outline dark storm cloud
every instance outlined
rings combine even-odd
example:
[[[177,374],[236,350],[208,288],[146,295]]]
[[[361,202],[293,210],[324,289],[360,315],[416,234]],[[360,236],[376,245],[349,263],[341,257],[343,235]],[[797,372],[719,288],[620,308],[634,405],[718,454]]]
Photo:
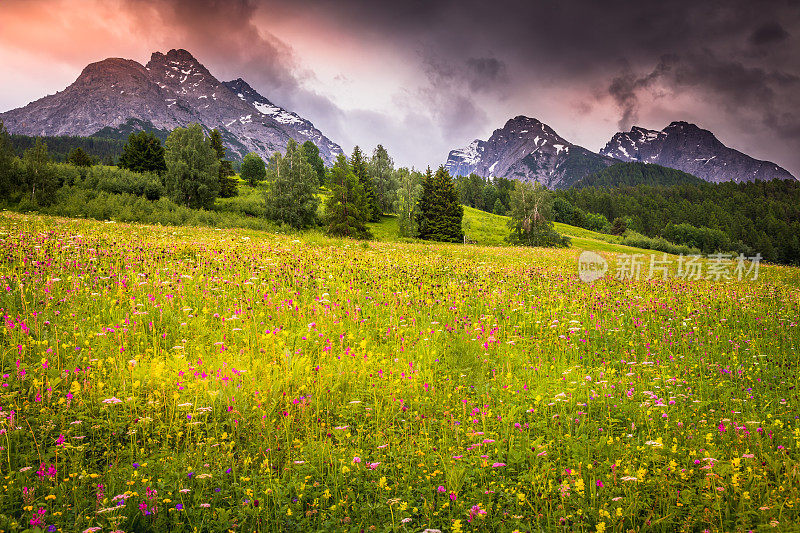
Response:
[[[493,57],[471,57],[466,60],[466,78],[471,90],[475,92],[489,90],[508,83],[509,79],[507,65],[503,61]]]
[[[433,118],[437,136],[454,139],[472,138],[509,118],[488,113],[496,102],[507,102],[510,114],[542,112],[554,104],[541,99],[546,88],[550,99],[562,87],[571,101],[597,112],[607,106],[610,116],[622,129],[653,116],[652,109],[690,98],[704,103],[704,109],[682,117],[702,124],[713,119],[721,138],[739,140],[739,148],[762,149],[800,174],[798,78],[800,74],[800,3],[793,0],[733,0],[644,2],[625,0],[535,0],[523,3],[509,0],[419,0],[398,3],[367,0],[248,1],[126,0],[156,6],[168,22],[183,30],[224,72],[248,77],[278,101],[305,113],[320,112],[322,123],[346,120],[332,103],[308,90],[314,83],[301,83],[304,75],[288,48],[255,23],[256,12],[305,18],[362,41],[365,48],[380,44],[418,66],[419,86],[402,88]]]
[[[614,100],[621,113],[618,123],[618,129],[626,130],[639,121],[639,95],[640,91],[649,89],[661,78],[670,71],[672,66],[678,59],[674,56],[664,56],[653,71],[641,77],[636,75],[628,68],[622,73],[613,79],[609,85],[608,92]]]
[[[719,136],[743,150],[774,158],[800,176],[800,43],[795,36],[800,28],[800,3],[790,0],[761,1],[737,0],[638,2],[618,0],[603,1],[535,1],[527,2],[462,0],[437,0],[426,3],[419,17],[397,16],[388,4],[353,0],[340,1],[326,16],[351,21],[361,19],[362,27],[401,47],[431,51],[436,55],[436,75],[450,80],[460,75],[465,91],[460,93],[464,107],[461,130],[479,126],[487,95],[505,98],[516,90],[518,96],[508,98],[528,107],[518,112],[538,113],[548,105],[532,87],[584,91],[584,101],[602,103],[598,87],[615,109],[617,125],[625,130],[659,106],[673,109],[675,117],[702,123],[714,122]],[[453,86],[433,83],[429,102],[447,101]],[[687,116],[678,102],[688,100],[704,103]],[[458,124],[455,101],[449,113],[440,113],[441,121]],[[472,58],[496,58],[504,67],[493,71],[493,65]],[[471,81],[464,77],[464,64],[475,67]],[[492,83],[494,73],[514,83]],[[499,126],[507,117],[489,116],[488,120]],[[428,60],[423,66],[430,78],[431,65]]]
[[[493,57],[469,57],[463,60],[445,59],[431,52],[421,54],[427,81],[415,94],[415,98],[426,103],[442,130],[456,136],[475,136],[477,132],[489,124],[487,114],[476,101],[475,94],[490,92],[500,99],[509,80],[505,63]]]
[[[235,78],[246,72],[250,80],[276,91],[289,93],[298,87],[296,67],[289,47],[267,32],[260,31],[254,20],[259,3],[248,0],[124,0],[129,6],[132,15],[145,19],[156,16],[173,33],[176,46],[187,49],[204,61],[213,63],[215,74],[223,79]]]
[[[757,46],[769,45],[779,43],[785,41],[789,36],[788,32],[777,22],[768,22],[756,29],[751,35],[749,39],[750,43]]]

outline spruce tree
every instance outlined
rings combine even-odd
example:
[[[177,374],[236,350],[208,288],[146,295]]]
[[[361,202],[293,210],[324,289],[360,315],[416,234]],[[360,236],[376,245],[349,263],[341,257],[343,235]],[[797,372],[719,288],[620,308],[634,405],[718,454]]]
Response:
[[[494,214],[504,216],[506,213],[506,209],[502,202],[500,198],[497,198],[494,205],[493,211],[492,211]]]
[[[371,222],[379,222],[381,213],[377,201],[374,184],[369,175],[367,164],[364,158],[363,154],[358,146],[356,146],[350,159],[350,165],[354,173],[363,187],[367,203],[367,220]]]
[[[226,154],[226,150],[222,142],[221,135],[216,128],[212,130],[210,137],[211,146],[215,151],[220,162],[219,173],[219,180],[220,184],[219,193],[219,197],[226,198],[237,196],[238,194],[237,180],[232,177],[235,175],[231,161],[225,159]]]
[[[434,175],[428,167],[423,184],[423,192],[419,204],[419,211],[417,215],[418,235],[421,239],[445,242],[463,242],[462,226],[463,208],[459,202],[458,195],[449,172],[441,165]]]
[[[92,158],[80,147],[76,147],[71,151],[66,159],[66,162],[75,166],[80,167],[87,167],[92,166],[93,162]]]
[[[366,198],[361,184],[353,172],[344,155],[340,154],[331,169],[330,182],[332,193],[328,198],[325,205],[325,217],[326,233],[330,235],[341,236],[359,239],[371,238],[372,236],[366,226],[367,218],[367,209]]]
[[[121,155],[119,159],[119,167],[141,173],[148,172],[154,172],[162,175],[167,169],[165,157],[165,149],[160,140],[152,133],[141,131],[130,135]]]

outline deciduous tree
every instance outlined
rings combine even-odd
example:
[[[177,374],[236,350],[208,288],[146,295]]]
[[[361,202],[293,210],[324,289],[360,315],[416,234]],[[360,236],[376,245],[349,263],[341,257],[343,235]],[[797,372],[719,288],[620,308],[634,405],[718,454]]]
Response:
[[[185,128],[177,128],[171,132],[166,142],[165,156],[167,167],[165,182],[167,193],[175,202],[191,208],[210,208],[219,194],[219,160],[216,152],[199,124],[193,124]]]
[[[1,120],[0,122],[0,194],[6,194],[12,189],[13,179],[13,167],[15,154],[10,139],[10,137]]]
[[[394,196],[396,197],[394,210],[397,214],[398,218],[398,227],[400,235],[404,237],[415,237],[417,234],[417,228],[416,215],[419,209],[419,200],[423,191],[422,181],[423,177],[419,172],[405,168],[401,168],[396,171],[395,178],[399,185]]]
[[[267,173],[265,164],[262,158],[257,154],[253,152],[246,154],[242,162],[240,173],[241,177],[252,187],[255,187],[259,181],[263,181],[266,177]]]
[[[47,146],[42,140],[37,138],[34,146],[26,150],[23,155],[22,164],[25,182],[28,191],[30,191],[30,198],[33,203],[38,203],[45,206],[51,202],[53,194],[58,187],[58,179],[53,169],[53,166],[48,153]]]
[[[569,239],[560,235],[555,231],[551,217],[552,196],[550,192],[543,186],[537,182],[518,182],[511,196],[511,208],[509,226],[512,230],[508,240],[513,243],[531,246],[560,247],[569,246]]]
[[[318,188],[317,175],[307,161],[301,149],[293,139],[288,142],[285,157],[276,152],[271,159],[268,175],[269,184],[265,196],[265,214],[267,218],[279,224],[285,224],[297,229],[307,228],[316,224],[319,201],[315,194]]]
[[[368,167],[369,174],[375,189],[376,204],[380,213],[390,213],[394,211],[396,196],[395,196],[398,185],[395,175],[393,162],[387,151],[380,143],[376,148],[370,161]]]
[[[306,159],[314,171],[318,179],[318,184],[321,186],[325,184],[326,172],[324,162],[319,154],[319,149],[316,144],[309,140],[308,140],[303,143],[301,148]]]

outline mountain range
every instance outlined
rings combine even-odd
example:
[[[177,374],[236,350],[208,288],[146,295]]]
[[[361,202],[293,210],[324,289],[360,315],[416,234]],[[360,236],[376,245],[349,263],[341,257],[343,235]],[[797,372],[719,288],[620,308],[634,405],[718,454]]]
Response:
[[[796,179],[789,172],[772,162],[758,160],[724,145],[711,132],[686,122],[674,122],[659,132],[636,127],[629,132],[616,133],[599,154],[570,143],[545,124],[533,118],[518,116],[507,121],[503,127],[494,131],[487,141],[476,139],[466,147],[450,151],[445,166],[454,175],[466,175],[473,173],[487,177],[503,177],[526,181],[537,181],[549,188],[567,188],[611,165],[622,162],[651,163],[683,171],[710,182],[733,181],[737,182],[778,179]]]
[[[27,135],[65,135],[90,136],[99,132],[104,136],[125,136],[132,131],[143,129],[165,133],[196,121],[208,129],[219,128],[230,158],[241,159],[247,152],[255,152],[266,158],[276,151],[284,151],[289,140],[294,138],[299,144],[311,139],[318,147],[322,158],[328,165],[342,152],[341,147],[329,139],[309,121],[272,103],[241,78],[222,83],[186,50],[174,49],[165,54],[154,52],[146,66],[129,59],[111,58],[87,65],[75,82],[64,90],[37,100],[23,107],[0,114],[0,118],[10,132]]]
[[[87,65],[76,80],[65,89],[19,108],[0,114],[0,118],[9,132],[32,136],[74,135],[125,139],[132,131],[151,130],[164,140],[171,129],[197,122],[207,129],[218,128],[231,159],[240,159],[251,150],[266,158],[276,151],[284,151],[290,138],[302,143],[309,139],[318,146],[323,160],[330,165],[343,150],[306,119],[273,103],[240,78],[222,83],[186,50],[174,49],[165,54],[154,52],[146,66],[129,59],[111,58]],[[629,132],[619,132],[597,153],[567,141],[546,124],[534,118],[519,115],[509,120],[486,140],[476,139],[464,148],[450,151],[445,166],[454,175],[476,174],[539,182],[550,188],[565,188],[616,163],[625,162],[653,163],[683,171],[710,182],[794,179],[789,172],[772,162],[758,160],[724,145],[711,132],[686,122],[673,122],[659,132],[634,126]]]

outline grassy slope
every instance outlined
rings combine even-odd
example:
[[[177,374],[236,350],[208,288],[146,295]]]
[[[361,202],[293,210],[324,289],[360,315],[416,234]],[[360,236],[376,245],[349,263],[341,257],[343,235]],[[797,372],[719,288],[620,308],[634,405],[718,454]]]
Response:
[[[509,218],[482,211],[469,207],[464,207],[464,215],[463,224],[464,232],[469,239],[483,246],[508,246],[506,240],[509,230],[507,225]],[[616,253],[649,253],[651,252],[619,244],[619,237],[604,234],[560,223],[555,223],[555,228],[558,232],[571,238],[573,248]],[[400,239],[398,229],[398,219],[394,216],[385,216],[380,223],[368,224],[376,240],[381,241],[410,241],[410,239]]]

